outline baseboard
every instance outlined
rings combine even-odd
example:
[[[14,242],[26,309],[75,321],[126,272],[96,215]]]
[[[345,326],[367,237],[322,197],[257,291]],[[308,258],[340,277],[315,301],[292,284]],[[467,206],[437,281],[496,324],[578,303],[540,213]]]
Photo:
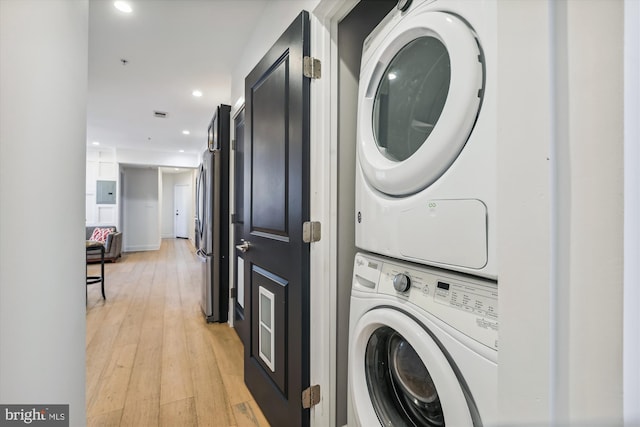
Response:
[[[155,251],[160,249],[160,245],[136,245],[132,246],[128,246],[124,248],[123,249],[124,252],[130,252],[151,251]]]

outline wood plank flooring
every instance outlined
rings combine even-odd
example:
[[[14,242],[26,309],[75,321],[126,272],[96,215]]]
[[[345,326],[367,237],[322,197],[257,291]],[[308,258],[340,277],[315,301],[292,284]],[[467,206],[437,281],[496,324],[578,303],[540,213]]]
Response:
[[[87,426],[245,427],[269,425],[243,382],[243,347],[234,330],[226,324],[207,324],[202,316],[199,303],[201,267],[190,242],[182,239],[163,239],[160,251],[128,253],[117,263],[105,265],[105,289],[107,300],[102,299],[99,284],[89,286],[87,303],[86,374]],[[98,274],[99,265],[90,265],[88,274]]]

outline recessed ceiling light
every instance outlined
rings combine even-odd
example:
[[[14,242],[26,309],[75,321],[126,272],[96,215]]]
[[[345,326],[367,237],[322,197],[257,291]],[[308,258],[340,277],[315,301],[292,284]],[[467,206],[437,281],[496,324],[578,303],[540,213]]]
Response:
[[[194,90],[192,93],[193,96],[198,97],[202,97],[203,95],[203,93],[199,90]]]
[[[129,3],[128,3],[124,1],[115,1],[114,4],[115,7],[122,12],[126,13],[130,13],[132,12],[132,8]]]
[[[390,72],[388,75],[388,79],[391,80],[395,80],[397,78],[397,74],[393,72]]]
[[[96,141],[95,141],[91,143],[93,144],[92,145],[96,146],[100,145],[100,142]]]
[[[189,135],[190,133],[190,131],[188,130],[184,130],[181,132],[185,135]]]
[[[184,150],[180,149],[182,150],[179,150],[180,153],[184,153]]]
[[[174,168],[175,171],[179,171],[179,168]]]

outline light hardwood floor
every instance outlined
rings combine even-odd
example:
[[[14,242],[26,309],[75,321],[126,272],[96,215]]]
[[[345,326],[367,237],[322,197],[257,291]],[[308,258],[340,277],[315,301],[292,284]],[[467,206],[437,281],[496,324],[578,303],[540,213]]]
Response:
[[[125,254],[119,262],[105,265],[107,301],[102,300],[99,283],[89,286],[87,303],[86,374],[87,426],[163,426],[180,427],[187,426],[236,427],[269,425],[245,385],[243,379],[243,347],[234,330],[226,324],[205,324],[199,305],[201,268],[190,242],[182,239],[163,239],[160,251],[132,253]],[[90,265],[89,274],[97,274],[99,266]]]

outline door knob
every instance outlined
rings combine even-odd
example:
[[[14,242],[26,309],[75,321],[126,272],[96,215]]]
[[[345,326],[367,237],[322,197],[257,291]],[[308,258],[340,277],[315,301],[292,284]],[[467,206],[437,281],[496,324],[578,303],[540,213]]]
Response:
[[[236,249],[237,249],[243,253],[245,253],[248,251],[249,251],[251,245],[250,242],[243,239],[241,239],[242,244],[236,245]]]

